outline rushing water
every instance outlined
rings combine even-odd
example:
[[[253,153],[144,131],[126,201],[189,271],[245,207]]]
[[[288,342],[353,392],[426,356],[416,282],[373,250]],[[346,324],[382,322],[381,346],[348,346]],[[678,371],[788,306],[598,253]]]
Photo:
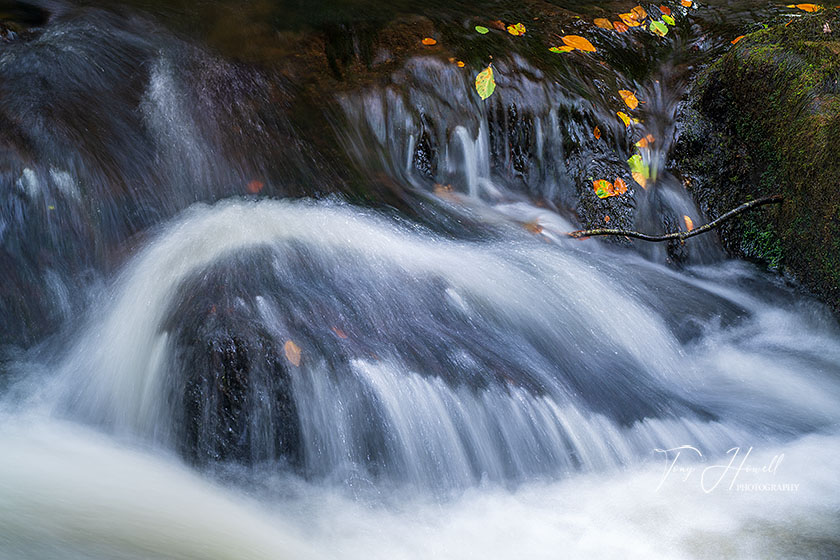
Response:
[[[18,26],[0,42],[0,273],[3,346],[0,350],[0,558],[479,558],[834,557],[840,554],[840,436],[840,329],[835,316],[781,280],[745,263],[726,261],[711,236],[671,248],[572,240],[563,234],[610,212],[618,223],[651,231],[671,227],[685,215],[703,220],[668,161],[677,109],[693,67],[721,51],[732,28],[774,16],[747,3],[686,11],[668,46],[603,35],[605,66],[592,61],[552,69],[527,49],[496,56],[499,89],[485,104],[471,94],[472,75],[439,56],[410,54],[372,78],[313,97],[305,82],[333,79],[266,62],[244,48],[231,56],[227,29],[194,29],[190,22],[233,17],[226,2],[207,4],[202,12],[146,5],[116,9],[47,2],[8,10]],[[361,2],[346,14],[342,2],[305,13],[296,5],[256,3],[240,17],[275,23],[239,31],[283,59],[283,33],[323,33],[329,72],[348,74],[352,65],[336,48],[336,28],[351,36],[354,53],[363,59],[373,26],[386,35],[388,22],[412,7]],[[635,140],[615,120],[608,90],[629,82],[646,102],[638,132],[658,137],[646,156],[658,180],[592,210],[583,203],[591,174],[618,173]],[[419,12],[444,30],[477,11],[469,2]],[[605,134],[599,145],[590,136],[597,122]],[[568,4],[587,18],[591,7]]]

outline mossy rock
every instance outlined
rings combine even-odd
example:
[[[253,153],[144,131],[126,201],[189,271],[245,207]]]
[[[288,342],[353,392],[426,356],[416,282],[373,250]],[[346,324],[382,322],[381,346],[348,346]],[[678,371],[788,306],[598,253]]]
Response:
[[[785,204],[733,222],[721,231],[721,240],[731,254],[763,262],[772,268],[794,275],[803,285],[840,311],[840,157],[840,10],[823,11],[748,35],[724,56],[699,74],[681,116],[679,141],[676,156],[690,189],[704,211],[713,216],[752,198],[781,192],[785,197]]]

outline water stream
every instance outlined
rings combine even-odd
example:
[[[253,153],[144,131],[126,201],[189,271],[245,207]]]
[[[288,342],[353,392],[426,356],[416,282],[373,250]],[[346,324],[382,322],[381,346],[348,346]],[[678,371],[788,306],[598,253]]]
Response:
[[[787,282],[751,264],[726,260],[712,235],[675,247],[571,239],[563,234],[608,211],[619,224],[660,232],[686,217],[704,221],[669,161],[677,110],[694,69],[724,50],[731,29],[777,17],[777,10],[754,3],[713,3],[683,12],[667,48],[641,40],[603,35],[604,59],[550,67],[527,49],[497,54],[498,92],[484,104],[471,91],[472,75],[440,55],[411,53],[370,79],[315,96],[303,84],[333,79],[255,60],[248,49],[230,54],[225,1],[197,8],[135,1],[110,8],[99,3],[45,2],[16,5],[17,32],[0,41],[0,313],[0,558],[617,558],[830,558],[840,554],[840,432],[840,329],[835,315]],[[360,57],[372,25],[385,35],[391,22],[420,17],[463,30],[457,46],[469,52],[477,7],[468,2],[421,8],[365,2],[327,3],[307,14],[295,3],[253,4],[241,16],[274,26],[238,29],[281,58],[284,33],[324,33],[328,56],[337,24]],[[646,155],[658,178],[592,213],[580,202],[593,174],[619,173],[639,134],[658,138]],[[613,85],[631,83],[644,101],[639,128],[627,130],[614,116]],[[562,9],[588,17],[615,4],[569,4]],[[328,66],[347,75],[352,64],[336,54]],[[602,126],[603,141],[592,139],[593,124]]]

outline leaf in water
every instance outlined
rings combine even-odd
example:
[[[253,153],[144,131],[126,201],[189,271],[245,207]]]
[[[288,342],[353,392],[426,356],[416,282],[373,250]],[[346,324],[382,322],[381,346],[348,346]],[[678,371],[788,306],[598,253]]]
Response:
[[[625,103],[630,109],[634,109],[638,106],[639,102],[634,93],[628,90],[619,90],[618,94],[619,93]]]
[[[594,18],[594,23],[597,27],[610,30],[613,29],[613,25],[608,19],[604,18]]]
[[[621,33],[626,32],[630,29],[629,28],[628,26],[622,22],[614,22],[614,28],[617,32]]]
[[[662,20],[666,23],[672,26],[676,25],[675,19],[672,16],[665,14],[662,15]]]
[[[265,184],[261,181],[257,180],[252,180],[247,184],[247,188],[248,192],[252,194],[256,194],[260,192],[264,188]]]
[[[624,13],[622,14],[618,14],[624,24],[629,27],[637,27],[641,24],[636,20],[634,15],[630,13]]]
[[[287,360],[295,366],[299,366],[301,361],[301,349],[295,342],[291,340],[287,340],[284,345],[284,352]]]
[[[671,15],[672,12],[670,8],[664,5],[660,5],[659,8],[661,13],[665,15]]]
[[[621,119],[625,126],[625,127],[629,127],[631,123],[631,119],[626,113],[622,112],[616,112],[617,116]]]
[[[593,134],[595,138],[599,140],[601,137],[601,132],[598,126],[596,126],[593,131]]]
[[[647,181],[650,176],[650,169],[639,154],[634,154],[628,161],[633,179],[644,188],[646,188]]]
[[[796,8],[802,10],[806,12],[816,12],[824,9],[823,6],[814,4],[795,4],[793,5],[789,5],[786,7],[792,8]]]
[[[640,148],[644,148],[648,146],[654,142],[655,138],[652,134],[648,134],[634,145]]]
[[[647,189],[646,182],[647,184],[647,179],[645,178],[643,174],[636,172],[631,172],[631,174],[633,178],[639,185],[645,189]]]
[[[550,47],[549,50],[550,52],[559,53],[565,53],[570,52],[575,50],[575,48],[574,47],[566,46],[558,47],[554,46],[556,47]]]
[[[568,35],[561,38],[566,45],[585,52],[595,52],[596,48],[588,40],[583,37],[575,35]]]
[[[465,63],[464,62],[459,60],[460,61],[456,61],[456,65],[461,68],[465,67]]]
[[[687,8],[691,7],[693,3],[692,0],[680,0],[680,2],[682,6]]]
[[[660,21],[652,21],[650,24],[650,31],[663,38],[668,32],[668,27],[664,22]]]
[[[507,30],[509,34],[516,36],[520,36],[525,34],[526,30],[525,26],[521,23],[515,23],[517,24],[507,26]]]
[[[492,68],[493,67],[489,66],[475,77],[475,87],[477,92],[483,100],[487,99],[494,91],[496,86]]]
[[[616,196],[623,194],[627,191],[627,184],[623,179],[619,177],[615,181],[613,185],[613,190]]]
[[[593,185],[595,193],[599,198],[607,198],[614,195],[613,190],[613,184],[606,180],[602,179],[593,181]]]
[[[490,30],[486,27],[482,26],[475,26],[475,31],[476,31],[481,34],[487,34],[489,31]]]
[[[644,8],[640,6],[636,6],[630,12],[638,22],[641,22],[648,17],[648,15]]]
[[[437,44],[437,42],[435,39],[428,37],[422,39],[422,44],[427,46],[431,46]]]
[[[343,339],[347,339],[348,337],[342,330],[337,327],[333,326],[332,330],[338,338]]]
[[[522,224],[525,229],[530,232],[536,234],[542,233],[543,227],[539,224],[537,220],[534,220],[529,222],[525,222]]]
[[[736,44],[742,39],[746,36],[744,35],[742,35],[737,37],[731,41],[731,44]]]
[[[686,225],[687,231],[691,232],[694,228],[694,226],[693,222],[689,216],[685,215],[684,216],[684,220]]]

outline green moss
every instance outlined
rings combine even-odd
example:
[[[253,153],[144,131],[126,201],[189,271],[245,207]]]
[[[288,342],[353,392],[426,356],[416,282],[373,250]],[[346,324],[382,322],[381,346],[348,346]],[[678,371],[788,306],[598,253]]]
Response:
[[[746,218],[744,222],[741,244],[747,257],[751,258],[760,262],[775,270],[779,270],[782,265],[783,254],[781,241],[772,225],[766,222],[760,223],[751,218]]]

